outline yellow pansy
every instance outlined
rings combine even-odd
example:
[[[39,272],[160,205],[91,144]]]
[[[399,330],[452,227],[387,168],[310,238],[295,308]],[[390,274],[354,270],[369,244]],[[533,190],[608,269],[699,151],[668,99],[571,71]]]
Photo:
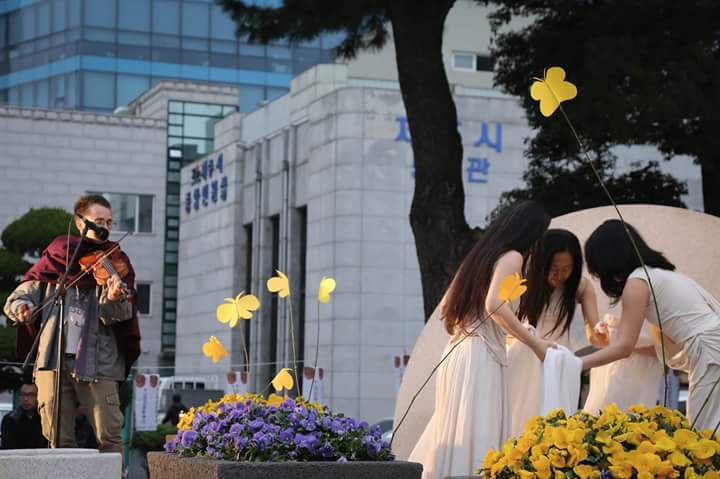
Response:
[[[573,472],[581,479],[594,479],[600,476],[600,472],[596,470],[593,466],[587,465],[578,465],[573,468]]]
[[[550,465],[550,461],[547,457],[543,456],[539,456],[531,460],[532,465],[535,470],[537,477],[541,479],[549,479],[551,476]]]
[[[714,441],[707,439],[701,439],[700,441],[690,444],[688,448],[695,457],[699,459],[708,459],[712,457],[716,453]]]
[[[613,465],[608,468],[611,474],[614,479],[629,479],[633,473],[633,469],[631,465],[627,463],[625,463],[618,465]]]

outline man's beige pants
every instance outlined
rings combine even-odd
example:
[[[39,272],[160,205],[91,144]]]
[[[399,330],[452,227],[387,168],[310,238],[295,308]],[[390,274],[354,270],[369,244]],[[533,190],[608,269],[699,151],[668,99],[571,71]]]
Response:
[[[98,380],[94,382],[79,381],[69,376],[74,367],[74,360],[68,357],[63,363],[61,393],[60,436],[58,445],[53,441],[52,426],[54,383],[54,371],[37,370],[35,380],[38,390],[38,409],[41,419],[43,435],[50,441],[51,447],[70,448],[77,447],[75,432],[76,408],[78,403],[92,425],[101,452],[122,452],[121,430],[123,423],[123,416],[120,407],[117,380]]]

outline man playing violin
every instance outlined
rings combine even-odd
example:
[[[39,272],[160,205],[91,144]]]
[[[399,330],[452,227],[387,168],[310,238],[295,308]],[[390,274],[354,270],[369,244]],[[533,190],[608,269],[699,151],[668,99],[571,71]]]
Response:
[[[74,207],[74,221],[80,232],[90,221],[93,227],[79,246],[78,259],[71,264],[67,264],[81,239],[71,235],[58,237],[46,248],[38,262],[25,274],[21,283],[7,299],[4,309],[6,316],[18,324],[18,354],[22,354],[39,330],[39,323],[47,323],[42,329],[35,359],[34,376],[38,389],[38,409],[41,418],[43,433],[51,442],[51,447],[76,447],[75,434],[76,406],[78,402],[91,423],[101,452],[122,452],[121,433],[123,421],[118,392],[119,386],[127,377],[130,368],[139,355],[140,338],[134,296],[134,271],[127,255],[119,250],[118,244],[106,240],[101,228],[112,229],[111,204],[101,195],[87,195],[78,199]],[[54,375],[56,370],[57,324],[60,309],[53,305],[41,306],[52,298],[66,269],[68,276],[63,308],[64,334],[62,339],[64,356],[62,361],[59,442],[55,443],[52,423],[54,398]],[[107,273],[101,282],[100,275],[86,271],[84,266],[93,266],[112,255],[114,264],[122,264],[123,276]]]

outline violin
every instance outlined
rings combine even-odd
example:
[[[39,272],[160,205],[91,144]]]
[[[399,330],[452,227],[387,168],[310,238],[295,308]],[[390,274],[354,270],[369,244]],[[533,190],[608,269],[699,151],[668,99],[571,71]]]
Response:
[[[90,252],[79,259],[80,268],[84,271],[91,270],[97,284],[101,286],[105,286],[109,278],[114,277],[119,281],[121,289],[121,293],[124,298],[130,297],[131,293],[127,286],[122,279],[129,273],[130,269],[127,263],[124,259],[118,243],[113,243],[113,246],[107,250],[98,250]]]

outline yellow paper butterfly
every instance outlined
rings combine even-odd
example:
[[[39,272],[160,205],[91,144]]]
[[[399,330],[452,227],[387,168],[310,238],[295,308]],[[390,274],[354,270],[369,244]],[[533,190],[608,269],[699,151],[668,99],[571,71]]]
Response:
[[[334,291],[336,287],[336,283],[334,279],[330,277],[323,277],[320,282],[318,293],[318,300],[323,303],[328,303],[330,299],[330,294]]]
[[[290,294],[289,281],[287,276],[283,273],[277,270],[276,269],[277,276],[271,278],[267,280],[267,289],[272,293],[278,293],[279,298],[285,298]]]
[[[539,100],[540,104],[540,111],[543,116],[548,117],[552,115],[559,106],[561,102],[575,98],[577,95],[577,89],[575,85],[569,82],[564,81],[566,74],[563,68],[559,67],[551,67],[546,71],[543,79],[536,78],[537,81],[533,82],[530,91],[531,97],[535,100]]]
[[[259,309],[260,303],[257,297],[251,294],[243,295],[243,291],[235,298],[225,298],[226,303],[218,306],[216,310],[216,317],[219,322],[229,324],[230,328],[234,328],[240,318],[248,320],[252,318],[252,311]]]
[[[229,355],[228,351],[224,347],[215,336],[210,336],[209,341],[203,344],[202,350],[204,355],[210,358],[214,363],[218,363],[222,357]]]
[[[522,279],[518,273],[506,276],[502,281],[499,288],[498,299],[509,302],[519,298],[526,292],[527,288],[526,283],[527,279]]]
[[[274,379],[271,382],[276,391],[279,391],[284,388],[288,390],[292,389],[294,385],[293,377],[289,368],[284,368],[278,372]]]

